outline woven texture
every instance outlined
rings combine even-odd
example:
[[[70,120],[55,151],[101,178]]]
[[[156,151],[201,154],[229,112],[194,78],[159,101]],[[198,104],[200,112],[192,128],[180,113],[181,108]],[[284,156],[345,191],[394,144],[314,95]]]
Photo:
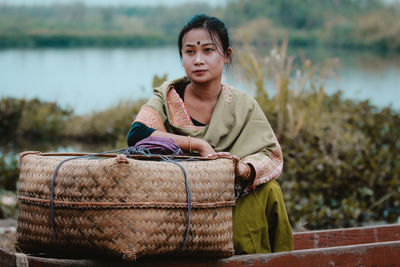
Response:
[[[131,159],[124,156],[96,159],[75,159],[65,162],[59,170],[55,181],[54,198],[54,214],[56,241],[52,241],[51,219],[49,213],[50,186],[53,173],[58,163],[68,157],[62,156],[54,156],[34,152],[21,154],[21,162],[19,188],[19,212],[17,234],[17,250],[26,253],[49,252],[60,252],[77,253],[83,250],[94,252],[106,252],[130,260],[135,260],[140,257],[176,253],[183,241],[187,224],[187,199],[184,174],[180,168],[171,162]],[[191,192],[192,206],[189,233],[183,255],[204,255],[226,257],[233,255],[232,226],[232,207],[234,203],[234,164],[231,158],[220,158],[212,160],[180,161],[187,173]]]

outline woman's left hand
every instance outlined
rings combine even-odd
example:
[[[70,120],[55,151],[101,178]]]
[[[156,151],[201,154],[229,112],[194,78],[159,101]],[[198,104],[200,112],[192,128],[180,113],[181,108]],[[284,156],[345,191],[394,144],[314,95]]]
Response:
[[[240,158],[238,156],[234,155],[232,155],[228,152],[218,152],[211,154],[207,155],[207,158],[212,158],[210,159],[221,157],[232,157],[235,163],[235,176],[241,177],[244,178],[250,178],[251,174],[251,169],[249,165],[245,163],[240,162]]]

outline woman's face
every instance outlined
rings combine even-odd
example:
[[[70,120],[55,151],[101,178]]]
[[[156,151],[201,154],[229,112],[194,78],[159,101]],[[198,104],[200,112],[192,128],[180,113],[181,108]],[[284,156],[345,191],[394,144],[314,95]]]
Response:
[[[217,40],[212,40],[207,30],[203,28],[195,28],[185,34],[182,40],[182,56],[183,66],[188,77],[195,83],[207,83],[219,80],[221,83],[221,78],[224,67],[225,64],[229,63],[230,57],[226,57],[222,51],[222,47],[219,38],[213,38]],[[231,48],[229,48],[229,54],[231,54]]]

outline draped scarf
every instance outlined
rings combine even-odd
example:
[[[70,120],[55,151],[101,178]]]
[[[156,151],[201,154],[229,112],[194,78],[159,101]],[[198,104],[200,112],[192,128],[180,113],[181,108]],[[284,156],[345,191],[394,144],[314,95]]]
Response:
[[[186,77],[177,79],[164,82],[161,86],[154,89],[154,96],[143,105],[135,120],[157,130],[181,135],[204,139],[213,147],[216,152],[228,152],[241,158],[242,163],[251,164],[255,171],[255,179],[249,182],[237,180],[237,188],[241,196],[246,195],[257,186],[278,178],[282,171],[283,163],[283,158],[280,146],[270,125],[265,115],[254,98],[247,94],[225,84],[221,84],[221,90],[209,124],[205,126],[194,126],[184,102],[175,89],[184,87],[191,81]]]

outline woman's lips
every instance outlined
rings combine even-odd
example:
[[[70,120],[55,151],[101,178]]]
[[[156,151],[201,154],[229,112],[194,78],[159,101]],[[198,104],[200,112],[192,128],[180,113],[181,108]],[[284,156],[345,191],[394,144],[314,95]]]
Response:
[[[195,73],[197,75],[201,75],[205,74],[206,70],[194,70],[193,73]]]

